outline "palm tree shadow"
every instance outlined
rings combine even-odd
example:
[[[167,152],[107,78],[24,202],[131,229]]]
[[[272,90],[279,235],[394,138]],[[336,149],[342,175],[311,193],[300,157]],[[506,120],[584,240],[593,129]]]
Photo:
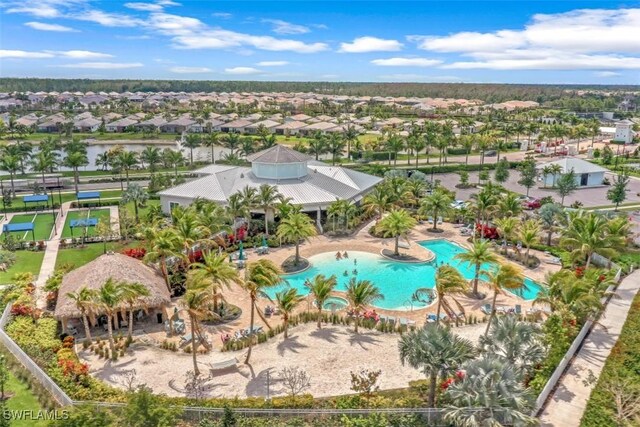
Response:
[[[325,328],[323,329],[317,329],[313,331],[309,334],[311,337],[324,340],[330,343],[335,343],[337,339],[337,333],[336,335],[337,329],[335,328]]]
[[[355,333],[350,336],[349,341],[350,345],[358,345],[362,348],[366,350],[368,348],[365,344],[377,345],[380,341],[370,334],[360,334],[362,333],[355,334]]]
[[[298,336],[292,336],[287,339],[280,342],[277,346],[278,355],[283,356],[287,350],[293,353],[298,353],[300,349],[307,348],[308,346],[298,342]]]
[[[261,371],[256,375],[252,375],[252,378],[248,382],[245,389],[247,396],[252,397],[257,397],[266,396],[267,392],[267,374],[269,371],[270,383],[270,387],[275,381],[275,376],[270,367]]]

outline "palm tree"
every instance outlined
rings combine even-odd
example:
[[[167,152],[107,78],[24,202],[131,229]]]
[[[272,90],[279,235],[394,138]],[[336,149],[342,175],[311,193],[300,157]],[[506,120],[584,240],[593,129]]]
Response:
[[[563,230],[560,241],[560,246],[571,251],[572,256],[575,258],[581,257],[586,260],[586,269],[590,267],[593,254],[596,252],[603,256],[609,257],[615,254],[616,252],[612,245],[611,237],[608,233],[608,223],[605,217],[601,215],[593,213],[585,213],[581,211],[569,217],[568,226]]]
[[[289,319],[291,315],[295,309],[305,298],[298,294],[297,288],[289,288],[289,289],[276,293],[276,303],[281,312],[284,326],[284,339],[286,340],[288,337],[288,333]]]
[[[378,225],[380,230],[385,237],[395,237],[394,255],[399,257],[399,238],[402,237],[406,238],[409,231],[416,225],[416,221],[405,209],[392,210],[384,219],[382,219]]]
[[[507,241],[511,239],[515,229],[520,224],[520,220],[516,217],[508,216],[509,217],[499,218],[494,221],[499,233],[502,237],[503,241],[503,245],[505,250],[505,254],[508,254],[508,250]]]
[[[433,218],[433,231],[437,230],[438,217],[440,213],[446,213],[450,208],[452,201],[452,199],[449,194],[437,188],[432,194],[423,199],[419,212],[422,215],[431,214]]]
[[[516,193],[509,192],[504,194],[499,198],[498,203],[498,210],[503,217],[515,217],[517,218],[522,211],[522,203],[519,197]]]
[[[315,160],[317,161],[319,160],[319,156],[326,153],[328,149],[327,139],[326,136],[319,131],[316,131],[308,141],[308,151],[315,156]]]
[[[420,369],[429,380],[428,407],[435,407],[436,389],[439,375],[443,380],[448,375],[455,372],[464,362],[473,358],[475,354],[473,344],[468,340],[460,337],[448,328],[438,324],[426,324],[423,328],[412,331],[402,335],[399,341],[399,351],[402,364],[407,364],[416,369]]]
[[[249,208],[244,201],[242,195],[239,193],[235,193],[229,196],[228,202],[226,208],[227,214],[230,218],[235,228],[236,218],[245,218],[250,216],[250,212]],[[235,233],[235,229],[232,231]]]
[[[128,337],[131,341],[133,330],[133,313],[135,305],[139,302],[141,297],[148,297],[150,293],[149,289],[144,285],[140,283],[122,283],[120,284],[122,295],[122,301],[129,306]]]
[[[90,341],[91,343],[92,339],[88,317],[93,311],[95,307],[96,291],[83,286],[77,292],[67,293],[67,297],[73,301],[78,309],[81,313],[84,327],[86,340]]]
[[[148,200],[149,196],[148,192],[139,185],[134,183],[128,187],[122,194],[121,204],[125,205],[131,202],[133,202],[135,218],[136,223],[139,223],[139,207],[144,205],[144,203]]]
[[[381,219],[386,211],[391,208],[392,204],[386,191],[384,187],[379,185],[379,186],[374,187],[373,191],[366,196],[363,201],[364,210],[367,215],[375,214],[377,220]]]
[[[321,329],[322,313],[323,306],[337,285],[337,280],[335,275],[328,277],[321,274],[317,275],[310,281],[305,284],[311,294],[314,296],[318,310],[318,318],[317,325],[318,329]]]
[[[14,179],[16,174],[20,169],[20,164],[19,160],[16,156],[4,154],[0,158],[0,169],[9,172],[10,176],[11,188],[11,192],[15,198],[15,192]]]
[[[386,147],[389,152],[394,153],[394,168],[397,164],[397,160],[398,154],[404,147],[404,142],[401,136],[394,132],[387,137],[386,143]],[[390,155],[389,160],[392,159]]]
[[[207,341],[200,328],[200,320],[206,316],[209,312],[209,306],[211,302],[212,296],[210,292],[199,288],[197,282],[193,282],[193,278],[189,278],[187,291],[181,299],[181,305],[188,313],[190,324],[192,340],[192,355],[195,375],[199,375],[200,372],[197,363],[197,347],[200,342],[207,347]],[[189,290],[190,285],[195,287]]]
[[[45,181],[45,173],[53,168],[56,164],[56,160],[53,152],[46,150],[41,149],[37,154],[32,157],[31,162],[31,168],[36,172],[41,172],[42,180],[43,186]]]
[[[478,284],[479,278],[483,264],[492,264],[498,262],[498,258],[491,248],[491,244],[488,240],[480,239],[474,239],[471,250],[462,252],[456,255],[455,258],[474,266],[475,270],[473,282],[473,294],[477,297],[479,296],[478,291]]]
[[[435,283],[435,292],[438,299],[436,323],[439,323],[440,319],[441,307],[445,311],[450,318],[457,318],[456,313],[460,312],[464,313],[464,309],[454,296],[460,295],[465,293],[467,284],[465,279],[457,269],[449,265],[442,265],[436,270]],[[456,311],[453,306],[447,299],[451,299],[457,308]]]
[[[193,263],[191,266],[192,270],[191,274],[196,276],[197,282],[209,289],[212,294],[212,299],[215,306],[221,297],[221,289],[223,285],[229,288],[232,283],[236,283],[240,281],[238,271],[232,264],[227,261],[227,255],[224,253],[219,254],[208,251],[203,254],[203,258],[201,262]]]
[[[560,216],[562,212],[562,208],[558,204],[554,203],[545,203],[538,211],[538,217],[540,221],[541,226],[547,233],[546,245],[549,246],[551,245],[552,236],[554,232],[557,228],[557,221]]]
[[[196,134],[187,134],[186,137],[182,143],[182,144],[190,150],[190,164],[192,167],[193,163],[193,150],[201,145],[201,139],[200,135]]]
[[[84,152],[76,151],[68,154],[65,158],[63,164],[67,167],[72,168],[74,176],[74,180],[75,192],[78,193],[79,175],[78,169],[89,164],[87,156]]]
[[[488,335],[491,324],[496,312],[496,305],[497,296],[505,291],[517,291],[525,287],[524,278],[520,269],[512,264],[498,264],[489,271],[485,272],[488,284],[493,293],[491,312],[487,323],[487,327],[485,332],[485,336]]]
[[[142,164],[146,163],[150,171],[151,172],[155,172],[158,164],[160,164],[162,160],[162,156],[159,148],[151,146],[146,146],[140,154],[140,160]]]
[[[305,240],[309,241],[310,237],[315,236],[317,231],[312,221],[308,215],[298,212],[294,212],[286,218],[282,219],[277,229],[277,235],[281,240],[292,242],[295,244],[295,254],[294,265],[298,265],[300,256],[299,255],[299,250],[300,240]]]
[[[148,250],[145,255],[144,260],[150,262],[159,261],[161,272],[164,278],[168,290],[171,294],[171,289],[166,262],[169,257],[180,256],[180,246],[181,242],[175,230],[171,228],[158,229],[154,227],[150,227],[145,230],[145,239],[148,243]]]
[[[332,165],[335,165],[336,160],[340,157],[345,147],[345,142],[342,138],[341,135],[336,132],[331,133],[327,142],[327,147],[328,151],[332,154]]]
[[[226,147],[229,149],[230,155],[233,155],[239,146],[240,144],[240,135],[236,133],[229,133],[223,141]]]
[[[346,293],[346,297],[353,312],[354,317],[355,333],[358,334],[359,319],[362,311],[375,302],[384,298],[384,296],[374,284],[367,280],[362,280],[358,281],[355,277],[352,277],[347,287]]]
[[[115,345],[113,335],[113,322],[122,302],[123,295],[122,292],[123,287],[112,278],[108,278],[104,284],[97,290],[95,302],[97,308],[105,314],[107,318],[107,328],[110,347],[110,351],[113,358],[116,354]]]
[[[533,323],[520,321],[516,316],[500,316],[492,323],[489,335],[480,336],[479,345],[481,352],[492,357],[498,357],[514,368],[522,379],[526,379],[540,362],[546,357],[546,352],[541,340],[542,334],[539,326]]]
[[[245,272],[245,278],[241,285],[249,294],[251,302],[250,325],[250,334],[249,348],[244,363],[248,365],[252,351],[254,325],[255,321],[256,305],[258,297],[268,297],[264,290],[268,288],[277,286],[281,284],[284,280],[280,277],[281,271],[272,261],[265,259],[261,259],[247,265]],[[258,315],[267,326],[269,326],[266,320],[263,316],[261,312],[257,310]]]
[[[273,219],[273,212],[278,202],[282,201],[283,197],[278,191],[277,187],[266,184],[262,184],[258,190],[255,200],[257,206],[265,212],[265,233],[268,237],[269,233],[268,225],[269,221]]]
[[[248,226],[251,218],[250,210],[256,206],[257,189],[248,185],[243,188],[240,192],[242,198],[242,202],[243,202],[247,209],[245,220]]]
[[[462,380],[454,383],[448,387],[446,393],[451,403],[446,409],[445,419],[457,426],[471,426],[536,425],[536,420],[530,414],[536,399],[530,390],[524,386],[519,375],[512,366],[499,358],[491,356],[484,356],[483,358],[470,361],[464,365],[465,375]]]
[[[525,259],[525,263],[528,263],[529,259],[530,247],[538,243],[540,239],[539,232],[540,234],[540,223],[536,220],[531,219],[524,222],[521,227],[519,231],[519,238],[524,246],[526,247]]]
[[[120,168],[125,171],[127,186],[129,186],[129,171],[133,168],[138,164],[137,153],[132,151],[121,151],[117,157],[117,162]]]
[[[220,133],[218,132],[212,132],[206,136],[203,141],[203,145],[210,148],[211,150],[211,162],[215,164],[215,152],[214,150],[216,145],[219,145],[220,141]]]
[[[178,176],[178,167],[183,165],[184,161],[184,157],[180,151],[168,149],[164,149],[163,152],[163,157],[167,164],[168,165],[174,168],[174,177],[177,178]]]
[[[189,257],[192,253],[194,244],[208,238],[208,231],[205,227],[201,225],[194,210],[192,209],[187,209],[181,212],[180,210],[174,208],[173,215],[174,228],[179,239],[184,252]]]

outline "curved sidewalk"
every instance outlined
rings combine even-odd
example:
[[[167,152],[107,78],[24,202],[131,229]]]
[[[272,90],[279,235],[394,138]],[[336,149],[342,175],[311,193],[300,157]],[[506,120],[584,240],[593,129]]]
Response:
[[[599,323],[596,323],[577,354],[560,380],[555,391],[547,403],[540,417],[541,426],[566,427],[579,426],[592,390],[596,384],[586,383],[591,373],[599,377],[607,358],[618,339],[633,300],[640,287],[640,270],[636,270],[622,281],[618,287],[613,298],[609,302]]]

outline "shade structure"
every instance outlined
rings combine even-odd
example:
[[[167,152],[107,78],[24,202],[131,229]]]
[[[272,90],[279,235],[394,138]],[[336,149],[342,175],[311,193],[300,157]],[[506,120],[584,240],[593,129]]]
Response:
[[[5,234],[5,238],[9,233],[14,232],[24,232],[31,231],[32,236],[32,240],[35,241],[35,232],[34,223],[30,222],[23,223],[11,223],[3,225],[3,233]]]
[[[36,195],[24,196],[23,198],[23,202],[25,203],[44,202],[48,202],[49,198],[49,196],[45,194],[46,195]]]
[[[73,231],[75,228],[79,228],[94,227],[98,224],[98,219],[96,218],[82,218],[84,219],[80,219],[70,220],[69,225],[70,230],[73,237]]]
[[[77,195],[77,199],[80,200],[93,199],[100,198],[100,192],[78,192]]]

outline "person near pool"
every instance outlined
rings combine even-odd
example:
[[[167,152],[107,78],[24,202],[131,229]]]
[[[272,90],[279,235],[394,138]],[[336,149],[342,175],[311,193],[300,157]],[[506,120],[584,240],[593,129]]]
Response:
[[[348,259],[349,257],[347,251],[344,251],[343,258],[344,258]]]
[[[340,252],[338,251],[335,256],[336,260],[341,260],[342,258],[342,256]]]
[[[354,265],[357,265],[357,259],[354,258]]]

